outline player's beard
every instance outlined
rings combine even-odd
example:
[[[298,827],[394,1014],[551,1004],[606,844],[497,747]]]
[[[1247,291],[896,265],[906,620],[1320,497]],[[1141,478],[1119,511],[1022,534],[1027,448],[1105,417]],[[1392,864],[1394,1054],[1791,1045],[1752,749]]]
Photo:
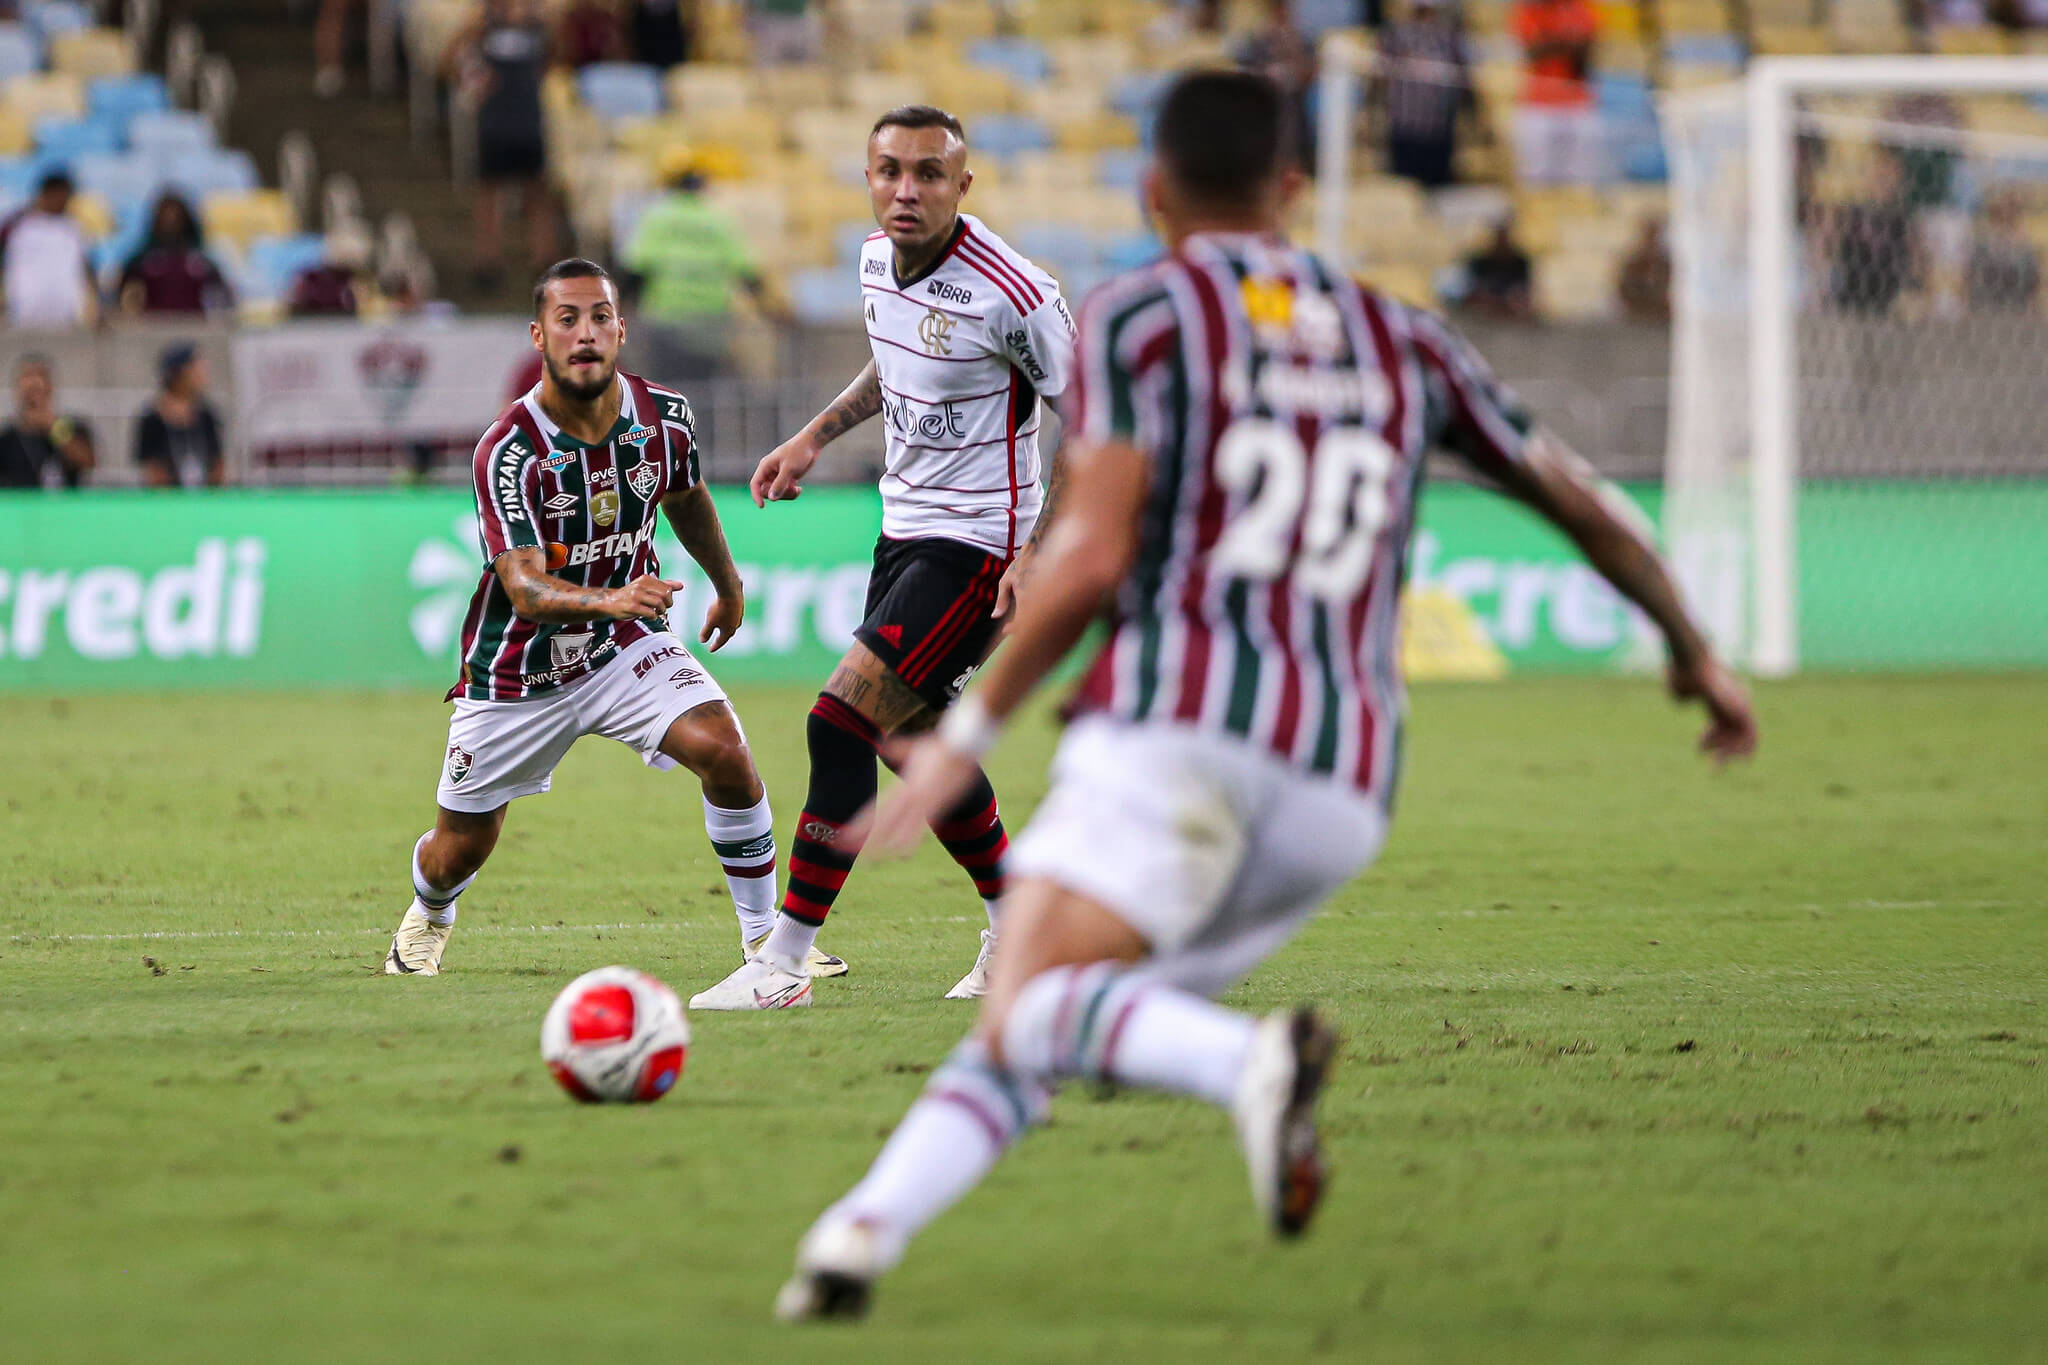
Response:
[[[580,382],[570,377],[564,368],[559,368],[551,356],[544,358],[549,377],[557,391],[578,402],[590,402],[601,396],[616,380],[617,360],[604,363],[600,377],[587,383]]]

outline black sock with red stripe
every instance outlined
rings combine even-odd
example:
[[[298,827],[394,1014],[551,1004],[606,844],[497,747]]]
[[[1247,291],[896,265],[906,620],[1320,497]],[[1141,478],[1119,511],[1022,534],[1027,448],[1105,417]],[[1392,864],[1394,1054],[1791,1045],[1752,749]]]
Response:
[[[881,735],[873,724],[841,700],[822,693],[809,714],[806,731],[811,767],[808,792],[791,846],[782,912],[788,917],[814,927],[823,924],[860,851],[842,840],[843,826],[876,796],[878,785],[876,745]]]
[[[1005,857],[1009,845],[996,794],[985,772],[978,772],[976,783],[955,807],[933,822],[931,828],[948,853],[972,878],[977,890],[989,908],[992,927],[994,919],[994,904],[1005,891]]]

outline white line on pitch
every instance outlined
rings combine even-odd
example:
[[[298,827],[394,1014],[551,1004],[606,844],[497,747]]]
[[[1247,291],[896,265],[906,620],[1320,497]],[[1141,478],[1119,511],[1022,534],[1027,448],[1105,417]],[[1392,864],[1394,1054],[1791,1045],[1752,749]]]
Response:
[[[62,934],[12,933],[9,937],[22,942],[101,942],[294,938],[388,936],[389,929],[361,928],[355,929],[180,931],[139,931],[120,933]],[[658,931],[713,929],[723,923],[664,920],[599,924],[514,925],[462,925],[465,936],[481,934],[543,934],[653,930]],[[894,924],[958,924],[974,922],[969,916],[927,916],[891,919]]]

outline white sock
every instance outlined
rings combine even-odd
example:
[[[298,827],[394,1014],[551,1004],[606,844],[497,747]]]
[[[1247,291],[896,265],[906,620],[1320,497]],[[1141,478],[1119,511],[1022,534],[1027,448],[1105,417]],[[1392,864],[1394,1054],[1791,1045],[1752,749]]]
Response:
[[[1255,1020],[1173,987],[1134,980],[1114,963],[1050,969],[1029,981],[1014,1003],[1002,1035],[1004,1056],[1012,1071],[1041,1079],[1095,1078],[1192,1095],[1226,1107],[1233,1098],[1255,1028]]]
[[[428,882],[421,868],[419,857],[419,849],[431,835],[430,830],[416,841],[412,859],[412,878],[418,904],[429,921],[438,926],[452,925],[457,919],[457,899],[474,881],[477,874],[473,874],[451,889],[437,888]]]
[[[808,955],[818,936],[821,926],[809,924],[786,913],[776,915],[760,955],[785,970],[800,974],[808,974],[807,962]]]
[[[776,910],[776,848],[769,802],[765,791],[759,801],[747,809],[728,809],[714,805],[708,798],[703,802],[706,832],[723,866],[744,942],[749,942],[769,931]]]
[[[1050,1096],[1044,1088],[991,1065],[984,1045],[972,1038],[963,1042],[931,1078],[862,1180],[824,1216],[873,1219],[899,1241],[907,1241],[977,1185],[1022,1132],[1041,1118]]]
[[[998,928],[999,900],[995,898],[984,898],[984,906],[990,930],[994,931]]]

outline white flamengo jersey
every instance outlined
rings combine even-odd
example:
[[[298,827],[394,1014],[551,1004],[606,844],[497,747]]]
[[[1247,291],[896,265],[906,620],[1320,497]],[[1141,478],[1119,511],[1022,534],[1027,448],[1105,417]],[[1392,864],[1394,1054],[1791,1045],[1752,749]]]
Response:
[[[1039,398],[1063,394],[1074,368],[1074,322],[1053,278],[1009,247],[977,218],[961,213],[950,242],[931,267],[908,280],[898,277],[891,241],[878,231],[864,245],[860,270],[865,318],[879,376],[887,435],[883,534],[891,539],[946,538],[1010,559],[1028,538],[1042,507]]]

